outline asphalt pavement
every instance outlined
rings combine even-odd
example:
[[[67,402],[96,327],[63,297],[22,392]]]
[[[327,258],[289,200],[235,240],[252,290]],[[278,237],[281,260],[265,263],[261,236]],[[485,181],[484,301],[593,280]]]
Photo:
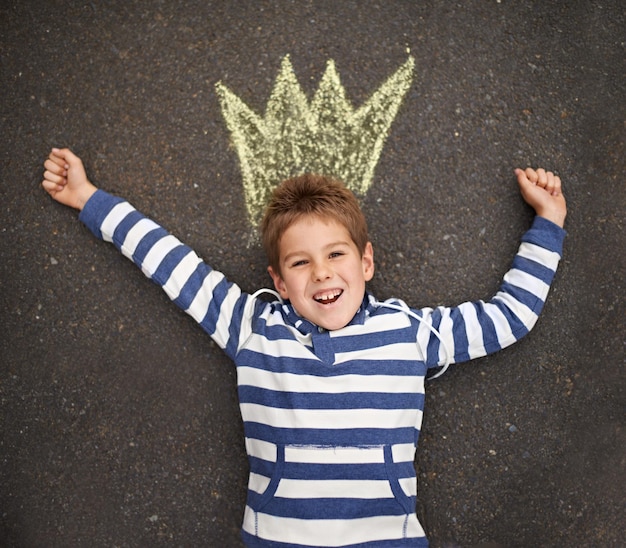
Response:
[[[0,545],[10,547],[238,546],[248,473],[233,366],[210,339],[113,247],[94,239],[71,210],[55,203],[41,190],[42,164],[52,146],[70,146],[84,159],[90,178],[101,187],[122,196],[169,229],[248,292],[269,284],[264,258],[249,225],[238,153],[221,111],[215,83],[220,82],[262,116],[285,54],[306,96],[312,98],[331,58],[351,105],[360,106],[411,56],[415,59],[413,78],[389,131],[364,202],[378,269],[370,287],[379,299],[397,295],[416,307],[488,298],[496,288],[533,216],[517,191],[512,169],[529,165],[553,169],[562,177],[569,209],[564,257],[537,328],[518,344],[495,355],[451,368],[444,377],[428,383],[425,419],[416,461],[419,480],[418,513],[434,547],[618,547],[626,538],[624,413],[625,275],[625,7],[621,0],[525,1],[180,1],[41,2],[4,0],[0,6],[1,163],[0,274]]]

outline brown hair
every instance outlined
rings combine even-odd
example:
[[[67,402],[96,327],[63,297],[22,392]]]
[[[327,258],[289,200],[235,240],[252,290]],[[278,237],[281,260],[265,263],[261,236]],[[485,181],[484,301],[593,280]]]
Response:
[[[273,192],[261,223],[262,242],[270,266],[280,273],[279,256],[279,246],[282,235],[294,222],[307,215],[315,215],[324,219],[330,219],[340,223],[346,228],[359,251],[363,254],[368,240],[367,223],[354,194],[339,181],[325,176],[310,174],[304,174],[286,180],[276,187]]]

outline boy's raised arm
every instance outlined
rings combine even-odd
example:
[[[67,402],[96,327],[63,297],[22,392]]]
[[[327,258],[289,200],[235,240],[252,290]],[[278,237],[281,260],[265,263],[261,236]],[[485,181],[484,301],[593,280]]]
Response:
[[[82,210],[85,204],[97,189],[88,179],[81,159],[68,149],[53,148],[48,158],[44,163],[45,170],[42,185],[52,198],[65,205]]]

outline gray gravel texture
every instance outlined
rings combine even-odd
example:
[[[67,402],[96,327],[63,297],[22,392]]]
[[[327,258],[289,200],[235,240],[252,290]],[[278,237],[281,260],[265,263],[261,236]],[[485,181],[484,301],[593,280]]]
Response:
[[[261,114],[284,54],[289,54],[300,83],[312,95],[329,59],[334,59],[351,102],[359,106],[411,54],[416,58],[415,78],[391,130],[364,205],[376,251],[377,273],[370,287],[379,297],[400,296],[416,307],[488,297],[496,287],[533,215],[516,190],[513,167],[543,164],[563,177],[569,208],[565,254],[545,310],[532,334],[508,350],[454,369],[428,386],[425,421],[416,463],[420,482],[418,511],[434,547],[505,546],[621,546],[626,533],[624,510],[624,276],[625,13],[622,1],[258,1],[163,1],[51,2],[5,0],[0,7],[1,162],[0,253],[0,545],[17,547],[144,546],[238,546],[247,472],[233,367],[207,336],[111,247],[94,239],[70,210],[51,201],[40,188],[43,161],[51,146],[70,146],[84,158],[90,176],[99,186],[121,195],[171,230],[249,292],[269,283],[261,250],[249,242],[239,167],[213,86],[220,80]]]

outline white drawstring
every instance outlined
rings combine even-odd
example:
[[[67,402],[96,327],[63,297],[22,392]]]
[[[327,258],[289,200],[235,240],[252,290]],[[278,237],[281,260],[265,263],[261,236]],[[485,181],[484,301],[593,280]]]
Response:
[[[377,306],[389,308],[403,312],[417,320],[425,326],[439,339],[445,354],[445,361],[440,371],[427,379],[436,379],[445,373],[451,363],[451,357],[452,355],[438,330],[432,326],[430,322],[418,315],[407,307],[403,307],[399,305],[392,304],[387,302],[373,301],[373,304]]]
[[[282,305],[283,301],[283,300],[277,291],[272,290],[268,288],[261,288],[251,295],[251,299],[254,299],[260,295],[260,294],[267,293],[274,295],[281,303]]]
[[[250,308],[253,304],[258,296],[264,293],[268,293],[273,295],[279,300],[281,304],[283,304],[283,300],[279,294],[279,293],[275,291],[268,288],[261,288],[249,296],[244,309],[244,317],[249,319],[249,312],[251,312]]]

